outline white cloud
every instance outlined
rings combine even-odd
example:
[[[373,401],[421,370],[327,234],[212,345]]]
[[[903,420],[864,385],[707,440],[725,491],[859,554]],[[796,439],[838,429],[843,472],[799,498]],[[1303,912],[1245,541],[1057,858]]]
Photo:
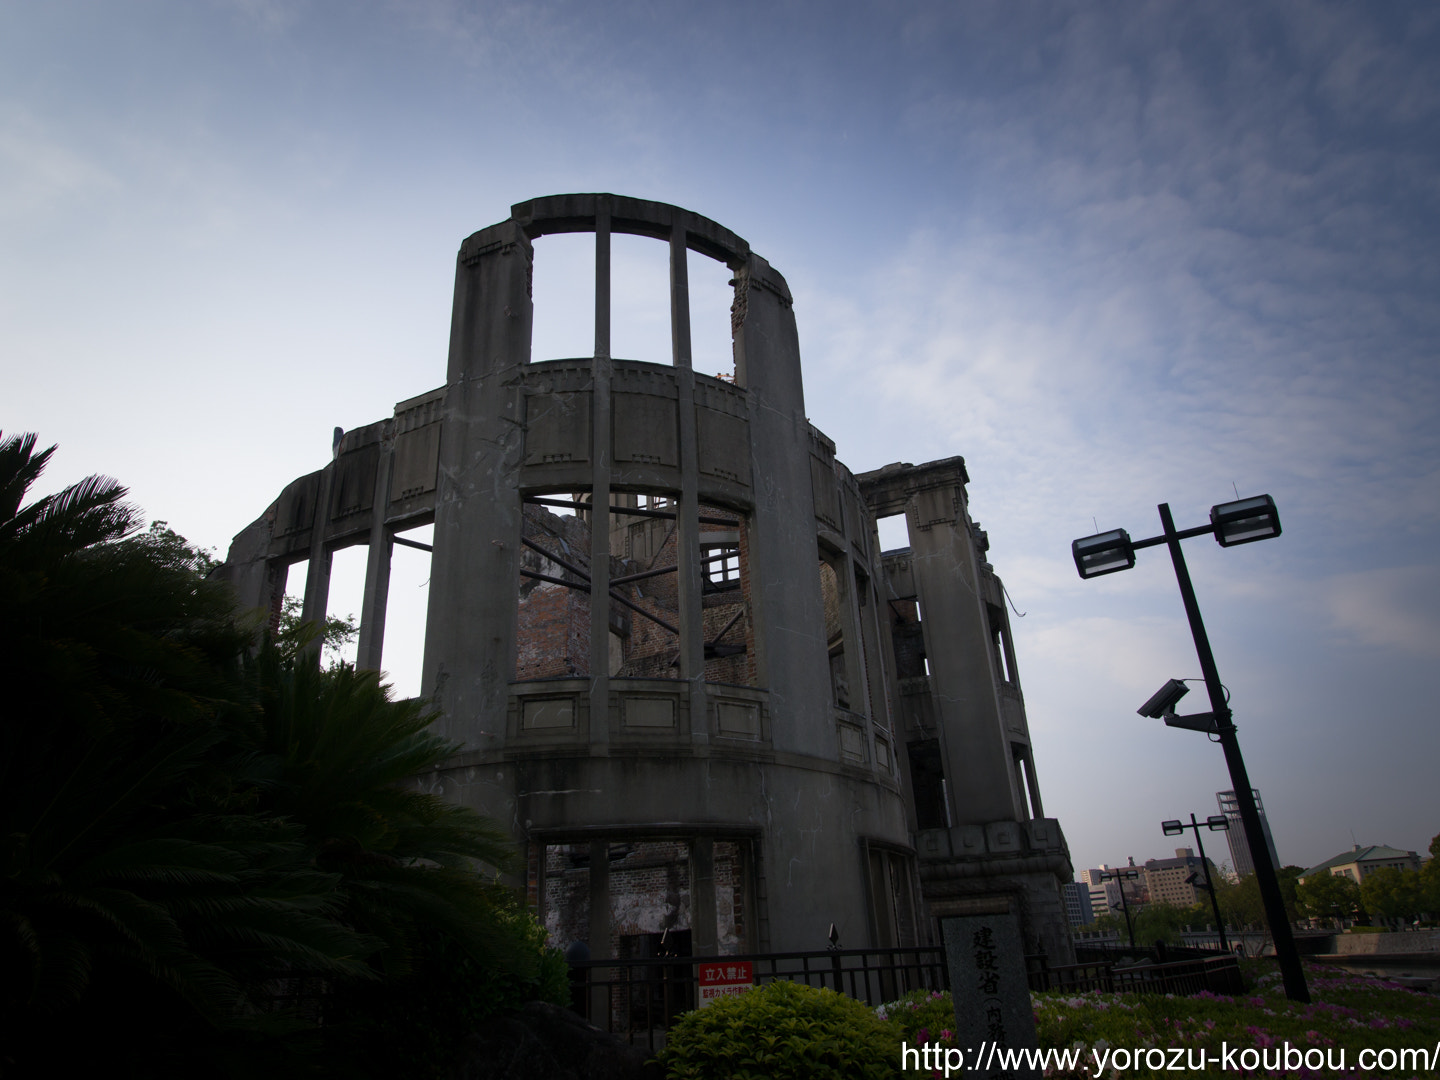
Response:
[[[1365,645],[1396,650],[1427,658],[1440,659],[1440,568],[1431,565],[1373,569],[1337,576],[1319,585],[1336,631]]]

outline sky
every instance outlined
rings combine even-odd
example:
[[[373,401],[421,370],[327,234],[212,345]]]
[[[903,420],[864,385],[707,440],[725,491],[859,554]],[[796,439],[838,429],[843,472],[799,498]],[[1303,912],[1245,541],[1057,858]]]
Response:
[[[795,296],[809,415],[854,472],[963,454],[971,503],[1014,604],[1013,633],[1046,813],[1062,822],[1077,869],[1173,854],[1160,820],[1216,812],[1214,793],[1231,786],[1219,746],[1134,713],[1166,679],[1201,674],[1164,549],[1142,551],[1134,571],[1081,582],[1068,545],[1100,529],[1158,534],[1157,503],[1169,502],[1180,529],[1205,523],[1211,504],[1268,492],[1281,509],[1282,537],[1229,550],[1197,537],[1185,549],[1253,783],[1261,790],[1282,863],[1311,866],[1360,842],[1423,851],[1440,828],[1435,677],[1440,664],[1440,73],[1440,9],[1433,4],[908,2],[560,3],[0,0],[0,428],[59,444],[44,491],[98,472],[118,477],[147,514],[219,553],[290,481],[328,461],[332,428],[366,425],[444,381],[456,249],[463,238],[540,194],[602,190],[681,205],[731,228],[784,274]],[[614,354],[669,362],[663,244],[616,238]],[[564,236],[536,241],[536,359],[589,354],[585,251]],[[728,369],[723,267],[694,266],[696,368]],[[386,654],[400,688],[414,677],[424,577],[398,568]],[[354,569],[338,558],[331,607],[359,611]]]

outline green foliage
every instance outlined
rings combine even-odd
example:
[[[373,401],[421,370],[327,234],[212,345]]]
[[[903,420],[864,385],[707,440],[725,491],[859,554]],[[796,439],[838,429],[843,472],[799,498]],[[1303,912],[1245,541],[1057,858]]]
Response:
[[[1266,927],[1268,922],[1258,880],[1253,873],[1240,879],[1238,883],[1232,883],[1217,877],[1215,884],[1218,901],[1227,926],[1235,928]],[[1301,917],[1302,911],[1297,900],[1296,880],[1304,869],[1294,866],[1287,866],[1277,869],[1277,878],[1288,919],[1293,923]],[[1213,921],[1213,914],[1203,920],[1208,923]]]
[[[1397,984],[1306,964],[1305,971],[1313,1002],[1306,1004],[1287,1001],[1272,961],[1268,961],[1254,991],[1238,998],[1205,994],[1189,996],[1051,992],[1033,995],[1039,1045],[1043,1048],[1081,1047],[1086,1055],[1075,1073],[1050,1073],[1055,1076],[1091,1077],[1085,1066],[1095,1066],[1090,1051],[1112,1048],[1180,1047],[1219,1055],[1222,1046],[1264,1049],[1286,1041],[1302,1050],[1315,1047],[1346,1051],[1347,1065],[1355,1065],[1360,1049],[1381,1046],[1433,1046],[1440,1038],[1440,1005],[1433,996],[1404,989]],[[1171,1076],[1173,1071],[1126,1070],[1125,1077]]]
[[[298,596],[286,595],[283,599],[276,640],[282,652],[297,654],[318,637],[325,662],[330,666],[340,663],[339,651],[358,637],[359,627],[352,614],[341,616],[327,613],[323,622],[307,623],[302,620],[303,601]]]
[[[438,929],[423,929],[414,940],[409,973],[368,984],[350,983],[330,1003],[326,1035],[326,1057],[334,1074],[358,1080],[449,1076],[466,1035],[484,1018],[519,1008],[529,1001],[542,1000],[569,1005],[568,969],[558,950],[545,947],[545,930],[509,893],[496,898],[506,931],[540,961],[527,971],[480,962]]]
[[[54,1065],[58,1047],[69,1070],[109,1075],[287,1075],[307,1069],[302,1051],[320,1046],[309,1022],[276,995],[304,984],[357,995],[366,985],[402,987],[417,963],[469,970],[472,1007],[536,989],[554,995],[554,958],[542,959],[537,929],[478,863],[498,869],[509,857],[508,840],[474,813],[417,788],[409,778],[443,761],[455,749],[426,729],[430,718],[415,702],[393,702],[376,676],[340,664],[322,672],[289,638],[255,644],[252,629],[237,621],[229,589],[204,577],[214,562],[159,522],[144,532],[116,482],[95,476],[27,506],[22,500],[52,454],[29,436],[0,441],[0,670],[8,696],[0,734],[0,1071],[23,1076]]]
[[[683,1017],[670,1031],[662,1058],[670,1080],[859,1080],[892,1076],[898,1059],[898,1044],[889,1025],[860,1003],[827,989],[816,989],[784,980],[742,995],[723,999]]]
[[[1366,876],[1361,884],[1360,892],[1363,905],[1372,914],[1388,920],[1408,921],[1418,917],[1426,908],[1423,883],[1420,872],[1382,866]]]
[[[1421,888],[1423,909],[1432,920],[1440,917],[1440,835],[1436,835],[1429,844],[1430,859],[1421,866]]]
[[[1362,913],[1362,897],[1359,885],[1347,875],[1331,873],[1327,870],[1310,875],[1297,887],[1297,900],[1303,912],[1312,917],[1330,921],[1336,924],[1342,920],[1360,917]]]

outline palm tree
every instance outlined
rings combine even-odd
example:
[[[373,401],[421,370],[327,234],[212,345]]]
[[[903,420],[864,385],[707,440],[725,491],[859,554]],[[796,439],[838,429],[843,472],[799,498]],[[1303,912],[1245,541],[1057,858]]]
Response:
[[[0,671],[6,689],[0,739],[0,1071],[23,1073],[89,1044],[113,1075],[124,1075],[127,1059],[151,1071],[169,1047],[179,1061],[194,1050],[276,1027],[264,986],[277,972],[297,968],[333,976],[370,977],[365,958],[379,943],[340,921],[339,876],[315,868],[299,827],[245,806],[219,766],[241,690],[239,656],[249,634],[234,621],[229,595],[133,534],[139,519],[115,481],[93,476],[54,495],[21,505],[55,448],[36,453],[34,435],[0,439]]]

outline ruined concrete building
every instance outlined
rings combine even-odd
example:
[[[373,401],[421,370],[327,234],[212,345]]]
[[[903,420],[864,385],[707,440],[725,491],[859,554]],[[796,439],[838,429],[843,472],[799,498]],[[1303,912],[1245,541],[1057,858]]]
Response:
[[[727,228],[678,207],[609,195],[580,194],[534,199],[463,242],[459,252],[446,385],[396,405],[393,416],[345,434],[328,466],[292,482],[257,521],[235,537],[224,570],[248,607],[278,606],[289,565],[308,559],[305,617],[325,614],[331,555],[347,545],[369,545],[357,663],[381,668],[392,545],[417,524],[434,523],[423,689],[440,709],[439,728],[463,749],[426,784],[508,826],[523,851],[527,892],[560,943],[584,939],[595,955],[652,955],[660,935],[691,955],[823,949],[832,923],[846,948],[937,941],[936,916],[1010,909],[1019,916],[1027,945],[1060,962],[1071,954],[1059,884],[1072,876],[1060,826],[1043,814],[1001,584],[986,559],[987,539],[968,517],[965,463],[958,457],[855,475],[835,458],[835,444],[806,420],[793,298],[782,276]],[[550,233],[595,235],[594,355],[577,359],[531,358],[533,241]],[[668,244],[673,363],[660,365],[610,356],[610,252],[613,233],[639,234]],[[692,370],[687,264],[694,255],[721,261],[732,273],[733,382]],[[876,520],[904,514],[911,546],[881,553]]]

